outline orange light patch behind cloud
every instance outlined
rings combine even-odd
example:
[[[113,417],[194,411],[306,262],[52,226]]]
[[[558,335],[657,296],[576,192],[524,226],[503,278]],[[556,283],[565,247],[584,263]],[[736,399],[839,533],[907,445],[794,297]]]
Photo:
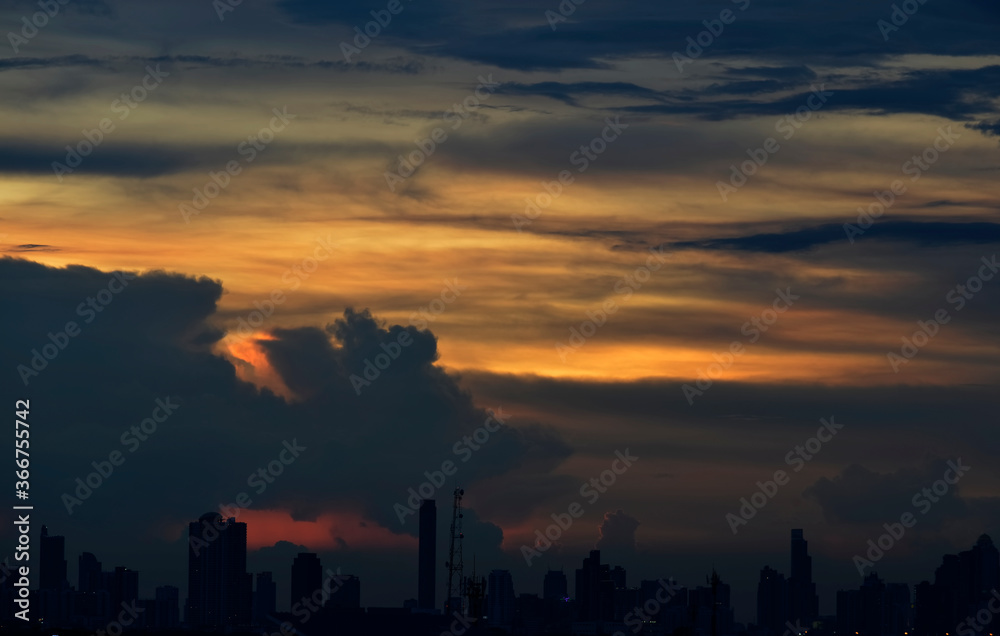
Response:
[[[222,352],[233,361],[237,377],[242,381],[253,384],[259,388],[267,388],[290,401],[295,397],[292,391],[287,387],[278,373],[270,364],[264,352],[257,343],[266,340],[274,340],[274,337],[264,332],[255,334],[253,338],[226,337],[222,344]]]
[[[237,520],[248,524],[248,548],[254,550],[275,545],[278,541],[285,541],[304,546],[312,550],[329,550],[343,548],[370,550],[415,549],[417,545],[416,537],[396,534],[355,513],[349,512],[325,513],[313,521],[301,521],[293,519],[290,512],[283,510],[258,510],[240,509]]]

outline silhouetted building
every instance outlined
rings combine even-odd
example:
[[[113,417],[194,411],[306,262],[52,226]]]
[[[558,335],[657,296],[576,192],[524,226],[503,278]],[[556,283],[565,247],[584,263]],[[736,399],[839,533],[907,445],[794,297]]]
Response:
[[[293,561],[291,570],[290,589],[290,607],[293,612],[296,605],[302,603],[304,599],[311,599],[316,592],[322,590],[323,576],[321,561],[316,553],[299,553]]]
[[[103,572],[101,562],[97,560],[94,554],[84,551],[78,558],[78,591],[73,594],[73,612],[72,625],[91,629],[99,629],[108,624],[111,613],[111,590],[114,579],[113,573]]]
[[[577,621],[601,621],[601,594],[602,568],[600,562],[600,550],[591,550],[589,556],[584,558],[582,567],[575,572],[575,595],[577,610]]]
[[[888,583],[885,587],[885,593],[883,627],[883,633],[892,635],[908,634],[912,627],[912,598],[909,585],[901,583]]]
[[[625,569],[621,566],[616,566],[610,570],[610,579],[616,589],[623,589],[627,588],[627,574]]]
[[[808,552],[808,543],[804,538],[802,529],[792,529],[791,534],[791,574],[788,580],[789,594],[789,618],[793,623],[800,622],[803,627],[809,627],[818,616],[818,598],[815,584],[812,578],[812,562]]]
[[[111,595],[111,599],[112,611],[119,611],[121,608],[130,606],[138,600],[139,578],[139,573],[122,566],[118,566],[111,574],[111,583],[108,589]]]
[[[708,587],[698,587],[690,592],[688,609],[694,625],[698,632],[705,635],[728,634],[732,632],[734,621],[733,610],[731,606],[731,595],[730,586],[722,582],[717,573],[713,571]]]
[[[211,629],[244,627],[250,624],[252,597],[252,575],[246,572],[247,527],[245,523],[237,523],[234,517],[224,521],[218,513],[206,513],[196,522],[189,523],[189,556],[187,609],[185,618],[187,623],[196,628]]]
[[[788,620],[788,599],[789,591],[787,582],[784,575],[769,567],[764,567],[761,572],[757,590],[757,625],[766,629],[774,636],[781,636],[786,629],[785,625]]]
[[[513,630],[516,634],[537,635],[546,633],[547,618],[545,601],[536,594],[525,594],[518,595],[514,602]]]
[[[268,616],[274,617],[276,610],[277,587],[271,572],[261,572],[256,575],[256,588],[254,592],[253,603],[253,620],[256,625],[268,625]]]
[[[50,536],[44,524],[41,528],[41,534],[39,546],[39,590],[60,590],[68,587],[67,570],[67,562],[65,558],[65,539],[61,536]]]
[[[487,623],[494,627],[509,628],[513,625],[515,602],[514,588],[510,571],[497,569],[492,571],[488,578],[487,603]]]
[[[861,619],[861,596],[859,590],[842,590],[837,592],[836,599],[836,620],[837,632],[843,634],[852,634],[856,631],[860,631]]]
[[[331,594],[328,604],[333,608],[339,610],[355,610],[361,608],[361,590],[359,577],[351,575],[338,575],[337,582],[330,584]]]
[[[175,629],[180,625],[179,608],[179,589],[174,586],[160,586],[155,588],[154,614],[151,626],[161,629]]]
[[[83,592],[96,592],[101,589],[101,582],[102,564],[96,558],[94,554],[87,552],[83,552],[78,559],[78,591]]]
[[[65,558],[65,539],[61,536],[49,536],[47,527],[42,525],[39,544],[39,573],[38,602],[32,610],[32,615],[45,618],[47,627],[63,627],[68,625],[72,613],[73,593],[67,580],[67,562]]]
[[[637,606],[645,609],[648,603],[659,609],[654,614],[642,613],[643,618],[637,617],[633,620],[644,620],[644,629],[658,633],[671,634],[677,629],[691,627],[691,615],[688,607],[689,593],[687,589],[678,585],[673,579],[661,579],[657,580],[644,580],[640,582]],[[655,631],[650,623],[655,623]],[[634,629],[634,623],[630,623]]]
[[[837,595],[837,632],[854,633],[864,636],[904,636],[910,630],[910,609],[911,605],[909,587],[904,584],[885,584],[874,571],[866,576],[862,585],[858,590],[839,591]]]
[[[551,570],[546,573],[543,583],[543,599],[548,600],[561,600],[568,597],[568,584],[566,574],[562,571],[557,571]]]
[[[981,535],[972,549],[955,555],[945,555],[940,566],[936,570],[933,584],[925,581],[916,586],[915,612],[913,625],[914,631],[918,636],[942,636],[947,633],[960,632],[968,627],[967,619],[985,610],[991,617],[985,624],[976,619],[981,633],[986,634],[1000,632],[1000,618],[989,610],[989,603],[1000,596],[1000,592],[995,592],[1000,586],[1000,556],[989,535]],[[962,629],[956,627],[964,622]]]
[[[474,558],[472,575],[465,578],[465,585],[466,597],[468,602],[466,610],[466,614],[470,620],[477,621],[481,619],[485,614],[486,610],[487,580],[486,576],[478,576],[476,570]]]
[[[420,505],[419,516],[418,580],[418,605],[421,610],[434,610],[435,604],[436,570],[437,566],[436,549],[436,535],[437,525],[435,500],[423,500]]]
[[[1000,588],[1000,554],[989,536],[984,534],[979,537],[976,544],[972,549],[959,553],[960,577],[964,585],[960,598],[965,607],[965,615],[972,615],[983,609],[991,598],[994,591]]]

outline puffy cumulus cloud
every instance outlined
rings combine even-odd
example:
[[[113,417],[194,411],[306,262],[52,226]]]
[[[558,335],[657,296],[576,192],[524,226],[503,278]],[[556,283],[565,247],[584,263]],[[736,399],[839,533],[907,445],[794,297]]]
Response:
[[[612,512],[605,512],[603,519],[598,527],[599,537],[595,547],[603,552],[608,553],[609,557],[617,556],[621,557],[634,555],[637,548],[635,533],[641,522],[619,509]]]
[[[395,503],[406,507],[410,487],[417,491],[424,482],[431,482],[446,460],[456,463],[455,481],[442,488],[440,499],[449,501],[451,487],[502,475],[519,465],[518,475],[506,475],[515,481],[548,479],[547,474],[571,451],[564,441],[546,427],[532,422],[508,423],[500,428],[492,421],[488,426],[499,430],[483,432],[490,414],[474,405],[471,395],[460,388],[435,362],[438,356],[436,338],[429,332],[397,325],[387,327],[366,311],[347,309],[341,318],[325,327],[273,331],[274,339],[259,342],[269,360],[290,389],[306,399],[295,407],[315,414],[332,435],[326,438],[320,454],[348,479],[364,481],[363,490],[389,505],[372,506],[367,512],[390,527],[399,527],[399,515],[394,509]],[[414,530],[413,515],[403,515],[409,532]],[[315,505],[303,501],[304,509],[313,510]],[[372,465],[370,455],[382,458]]]
[[[331,528],[324,547],[350,563],[347,553],[371,555],[377,572],[379,558],[341,538],[352,536],[359,519],[397,534],[416,535],[416,516],[399,519],[393,504],[407,505],[408,489],[436,480],[440,523],[448,523],[451,490],[511,474],[520,482],[543,483],[571,450],[558,433],[537,422],[506,419],[482,443],[481,429],[491,415],[437,365],[436,336],[412,327],[386,326],[366,311],[347,310],[326,328],[279,329],[258,344],[265,358],[298,399],[291,402],[240,380],[232,363],[213,351],[223,335],[212,323],[222,289],[221,282],[161,272],[115,274],[77,265],[61,269],[6,257],[0,261],[0,293],[18,305],[0,318],[5,335],[0,348],[8,364],[5,398],[31,400],[33,464],[32,496],[39,518],[80,548],[149,573],[150,581],[174,570],[187,522],[246,493],[252,512],[284,511],[268,523],[310,521]],[[69,514],[60,500],[114,451],[121,452],[125,460]],[[501,560],[502,529],[467,513],[465,531],[482,556]],[[364,364],[404,334],[411,336],[391,364],[358,396],[349,375],[364,373]],[[135,443],[129,429],[151,416],[159,398],[176,405],[172,413]],[[23,384],[15,365],[31,366],[33,351],[59,352]],[[155,547],[140,554],[128,551],[136,536],[149,537]],[[385,551],[396,554],[396,569],[408,542],[390,542]],[[436,475],[446,460],[456,464],[455,474],[442,481]],[[295,457],[283,452],[287,442],[305,448]]]

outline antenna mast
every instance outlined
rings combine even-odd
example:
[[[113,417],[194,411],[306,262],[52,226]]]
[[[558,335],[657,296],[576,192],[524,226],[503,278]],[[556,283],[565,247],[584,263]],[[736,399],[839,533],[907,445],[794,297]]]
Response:
[[[448,585],[445,603],[446,614],[450,614],[456,611],[463,615],[462,601],[463,567],[462,542],[464,535],[462,529],[462,498],[465,491],[457,487],[454,492],[453,514],[450,531],[450,539],[449,560],[446,564],[448,571]],[[452,607],[453,602],[457,601],[458,607]]]

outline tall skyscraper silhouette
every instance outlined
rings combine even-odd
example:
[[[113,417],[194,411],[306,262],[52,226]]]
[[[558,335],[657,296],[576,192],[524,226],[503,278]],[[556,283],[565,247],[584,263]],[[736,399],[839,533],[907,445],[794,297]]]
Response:
[[[583,566],[575,572],[576,585],[577,617],[579,621],[597,621],[608,620],[612,618],[614,603],[614,584],[611,578],[611,570],[609,565],[600,563],[601,555],[600,550],[591,550],[589,556],[583,560]]]
[[[67,577],[67,562],[65,558],[65,539],[61,536],[49,536],[47,528],[44,524],[41,528],[39,547],[39,580],[37,613],[48,620],[50,625],[57,626],[65,625],[71,611],[71,593]]]
[[[41,526],[41,534],[39,548],[39,590],[58,590],[68,587],[67,570],[67,563],[65,557],[65,539],[61,536],[50,536],[45,525]]]
[[[193,627],[212,629],[244,627],[250,625],[252,587],[252,575],[246,572],[247,528],[246,523],[237,523],[234,517],[224,521],[221,515],[214,513],[206,513],[196,522],[189,523],[189,554],[187,622]]]
[[[487,621],[490,626],[509,628],[513,623],[515,598],[512,578],[509,570],[492,570],[488,578],[487,603]]]
[[[111,595],[111,605],[113,610],[117,610],[129,606],[138,600],[139,580],[139,573],[122,566],[117,566],[111,575],[111,585],[109,590]]]
[[[437,525],[435,500],[423,500],[420,505],[419,518],[418,578],[418,608],[425,610],[433,610],[435,606],[436,570],[437,565],[436,552],[436,533]]]
[[[990,537],[984,534],[979,537],[974,547],[970,550],[961,552],[959,555],[963,570],[969,580],[970,606],[978,610],[982,603],[990,599],[993,590],[1000,588],[1000,553],[994,545]]]
[[[78,591],[88,593],[96,592],[101,589],[101,580],[102,564],[97,559],[95,555],[89,552],[83,552],[78,559]]]
[[[179,590],[176,586],[159,586],[155,588],[154,615],[152,622],[155,627],[173,629],[177,628],[179,624]]]
[[[734,621],[733,612],[731,605],[731,589],[729,585],[723,582],[717,573],[713,570],[708,586],[700,586],[691,591],[689,598],[689,607],[697,633],[710,635],[731,633]]]
[[[271,572],[261,572],[256,575],[256,588],[254,593],[253,608],[253,617],[255,624],[269,626],[268,617],[274,617],[276,610],[277,587]]]
[[[789,617],[792,622],[800,621],[804,627],[809,627],[818,615],[818,598],[812,576],[811,558],[808,553],[808,543],[804,538],[803,529],[791,529],[791,574],[788,580],[789,592]]]
[[[564,572],[560,570],[551,570],[546,573],[543,583],[543,598],[547,600],[562,600],[568,596],[568,589],[567,578]]]
[[[875,572],[870,572],[865,578],[860,588],[855,590],[842,590],[837,592],[837,630],[845,633],[878,634],[892,635],[905,633],[910,629],[911,597],[909,586],[905,584],[884,583]],[[950,623],[949,631],[955,628],[955,623]]]
[[[299,553],[293,561],[291,570],[290,589],[290,608],[294,608],[297,604],[302,603],[304,599],[310,599],[316,591],[322,589],[322,579],[323,575],[321,561],[316,553]]]
[[[331,592],[329,604],[332,608],[340,610],[351,609],[360,609],[361,605],[361,589],[360,580],[357,576],[349,575],[341,575],[339,578],[339,585],[334,585],[330,584]]]
[[[936,569],[933,583],[925,581],[915,586],[915,633],[919,636],[937,636],[946,632],[956,632],[961,634],[967,630],[968,622],[956,630],[957,624],[988,609],[991,617],[984,621],[976,618],[977,633],[986,634],[1000,632],[1000,617],[989,608],[1000,594],[1000,554],[988,535],[981,535],[972,549],[953,554],[943,556],[941,565]]]
[[[786,630],[785,625],[788,619],[788,600],[789,588],[784,575],[769,567],[764,567],[761,572],[757,590],[757,624],[762,627],[768,629],[772,636],[781,636]]]

